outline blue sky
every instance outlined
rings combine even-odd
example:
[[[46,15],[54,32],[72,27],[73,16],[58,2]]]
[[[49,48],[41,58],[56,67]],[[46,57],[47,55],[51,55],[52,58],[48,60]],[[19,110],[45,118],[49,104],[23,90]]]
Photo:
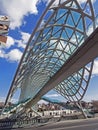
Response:
[[[4,101],[9,89],[13,78],[15,73],[21,57],[26,46],[26,44],[38,20],[41,15],[47,4],[50,0],[18,0],[0,0],[0,15],[8,15],[10,19],[10,26],[8,35],[8,39],[5,47],[0,47],[0,101]],[[85,96],[84,99],[89,101],[94,99],[98,100],[98,60],[97,58],[94,64],[93,74],[90,82],[89,87]],[[97,7],[98,9],[98,1],[96,0],[92,0],[95,10],[95,14],[98,14]],[[52,91],[48,93],[48,97],[51,97],[56,98],[61,96],[57,94]],[[84,2],[87,0],[77,0],[80,1]],[[64,100],[63,98],[60,99]]]

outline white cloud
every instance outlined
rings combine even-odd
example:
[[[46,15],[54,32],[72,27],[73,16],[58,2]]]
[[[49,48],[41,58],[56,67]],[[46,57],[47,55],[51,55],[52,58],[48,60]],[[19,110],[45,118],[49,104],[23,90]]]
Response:
[[[21,32],[23,42],[26,43],[27,43],[30,36],[30,34],[25,32]]]
[[[98,60],[95,60],[94,63],[92,74],[98,76]]]
[[[53,4],[54,5],[58,5],[59,3],[59,1],[60,1],[62,3],[66,0],[61,0],[62,1],[59,0],[56,0],[55,0]],[[81,4],[87,2],[87,0],[76,0]],[[42,0],[42,1],[47,3],[48,5],[49,3],[49,2],[52,0]],[[93,4],[95,1],[96,3],[96,0],[91,0]]]
[[[16,0],[10,0],[10,2],[6,0],[0,0],[0,4],[2,8],[1,9],[3,13],[8,15],[9,16],[11,21],[10,28],[13,29],[16,27],[18,27],[22,25],[23,23],[23,19],[25,15],[32,14],[37,14],[38,12],[37,8],[37,4],[41,2],[41,1],[46,2],[47,2],[47,4],[51,1],[49,0],[27,0],[29,1],[25,0],[18,0],[20,1]],[[53,4],[53,5],[57,5],[59,2],[59,0],[55,0]],[[81,3],[83,3],[87,1],[88,0],[77,0]],[[96,0],[92,0],[93,4]],[[62,2],[64,1],[66,0],[62,0]]]
[[[14,41],[15,42],[13,38],[9,36],[8,35],[6,46],[6,48],[9,48],[14,45]]]
[[[22,52],[21,51],[17,49],[14,49],[9,52],[10,53],[5,54],[5,58],[12,62],[19,62],[20,59],[22,55]]]
[[[0,102],[5,102],[5,100],[6,98],[4,97],[0,97]]]
[[[18,40],[14,39],[10,36],[8,36],[7,43],[6,42],[6,47],[5,48],[1,47],[0,48],[0,58],[4,58],[11,62],[19,62],[20,59],[22,55],[22,53],[19,49],[15,49],[15,48],[10,50],[7,54],[6,50],[9,50],[10,47],[13,46],[13,48],[16,43],[16,46],[20,48],[20,47],[24,49],[25,48],[27,43],[30,36],[30,34],[25,32],[21,32],[20,34],[21,36],[21,40]]]
[[[3,58],[4,58],[5,53],[1,48],[0,53],[0,57]]]
[[[2,7],[1,9],[3,13],[7,14],[10,18],[11,24],[10,23],[10,28],[13,29],[16,27],[22,26],[21,25],[23,21],[23,17],[26,15],[31,14],[37,14],[38,12],[37,7],[37,3],[38,5],[39,0],[27,0],[29,1],[25,0],[18,0],[20,1],[16,0],[10,0],[10,2],[6,0],[0,0],[0,6]]]
[[[87,32],[87,36],[89,36],[93,31],[94,30],[92,25],[88,28]]]
[[[5,102],[6,98],[7,97],[0,97],[0,102]],[[15,103],[16,101],[17,103],[17,99],[13,98],[12,97],[11,102]]]
[[[49,103],[43,100],[41,100],[37,103],[40,104],[44,104],[42,103],[46,104]]]
[[[62,95],[59,94],[48,94],[44,96],[49,97],[53,97],[51,98],[55,97],[58,97]]]
[[[26,47],[26,43],[25,45],[22,40],[15,40],[15,41],[18,45],[18,47],[25,48]]]
[[[84,100],[89,102],[93,100],[97,100],[98,98],[98,94],[95,94],[95,92],[92,92],[92,94],[86,94],[83,99]]]
[[[83,3],[87,2],[87,0],[77,0],[78,2],[82,4]],[[93,4],[95,1],[96,3],[96,0],[91,0]]]
[[[43,27],[45,24],[45,20],[43,19],[40,25],[40,27]]]
[[[11,101],[13,103],[18,103],[18,99],[14,98],[12,98]]]
[[[93,26],[93,22],[89,27],[87,31],[87,32],[88,37],[94,30]],[[98,25],[98,18],[96,18],[95,21],[95,26],[97,29]]]
[[[98,76],[98,57],[94,62],[92,73],[92,77],[97,76]],[[85,76],[88,76],[89,74],[87,70],[86,69],[85,71]],[[89,63],[87,68],[88,68],[89,71],[90,70]]]
[[[21,33],[21,40],[16,40],[14,41],[18,43],[18,47],[25,48],[30,36],[30,34],[25,32],[21,32],[20,35]]]

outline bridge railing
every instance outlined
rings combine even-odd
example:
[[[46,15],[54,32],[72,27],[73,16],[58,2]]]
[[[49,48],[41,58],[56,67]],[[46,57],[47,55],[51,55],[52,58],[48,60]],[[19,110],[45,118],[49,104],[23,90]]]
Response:
[[[8,128],[12,128],[27,127],[31,127],[35,125],[35,126],[47,123],[54,122],[63,121],[67,120],[82,119],[83,118],[81,113],[79,114],[66,115],[64,116],[65,115],[59,116],[55,116],[57,117],[52,116],[46,117],[40,117],[30,118],[23,120],[25,119],[12,119],[14,120],[10,119],[0,121],[0,130],[7,129]]]
[[[37,118],[34,118],[26,120],[22,120],[18,119],[20,120],[16,119],[18,120],[12,119],[14,120],[10,119],[12,120],[7,119],[9,120],[4,120],[0,121],[0,130],[7,128],[13,128],[24,127],[28,125],[32,125],[38,123],[38,119]]]
[[[31,118],[23,120],[24,119],[12,119],[14,120],[10,119],[2,120],[0,122],[0,130],[2,130],[6,128],[16,128],[28,126],[30,127],[30,126],[39,124],[40,123],[45,123],[49,121],[51,118],[52,120],[52,117],[42,118],[34,117],[36,118]]]

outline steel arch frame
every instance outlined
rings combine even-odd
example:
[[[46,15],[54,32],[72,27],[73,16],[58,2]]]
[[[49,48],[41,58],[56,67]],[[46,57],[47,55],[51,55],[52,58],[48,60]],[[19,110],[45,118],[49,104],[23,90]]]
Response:
[[[55,73],[59,72],[58,71],[70,56],[74,54],[74,52],[78,49],[88,36],[87,35],[87,27],[88,25],[87,21],[88,19],[90,23],[94,21],[94,13],[93,8],[91,2],[91,0],[86,0],[86,1],[83,6],[77,1],[79,0],[59,0],[57,5],[54,5],[55,1],[51,1],[44,12],[37,24],[29,40],[26,48],[23,55],[13,80],[6,100],[5,105],[8,103],[17,89],[17,88],[21,88],[22,91],[19,100],[21,101],[29,97],[33,99],[33,98],[39,90],[43,88],[43,87]],[[90,66],[89,67],[89,71],[87,66],[85,66],[79,71],[74,74],[63,81],[57,86],[56,85],[55,90],[69,100],[81,100],[85,94],[90,78],[93,64],[93,60]],[[82,87],[82,81],[85,81],[85,75],[84,71],[87,70],[88,72],[88,79],[86,82],[85,88],[83,88],[83,93],[79,92]],[[69,80],[73,78],[74,76],[75,80],[75,84],[79,84],[77,88],[74,87],[74,83]],[[77,90],[72,94],[70,94],[70,88],[68,84],[70,84],[72,89],[71,92],[73,93],[74,88],[75,89]],[[86,7],[86,6],[90,8],[91,14],[87,12]],[[80,75],[78,82],[75,77],[77,76],[75,75]],[[75,20],[74,15],[77,15],[77,23]],[[30,89],[34,91],[33,96],[30,92]],[[82,22],[82,24],[80,28],[78,27],[80,23],[78,22]],[[46,20],[43,25],[42,23],[45,18],[46,18]],[[61,16],[57,16],[59,15],[59,11],[61,11]],[[61,88],[66,91],[61,91]],[[93,28],[95,28],[95,26],[93,23]],[[29,91],[27,93],[27,89],[28,87]],[[72,20],[72,23],[70,23],[70,20]],[[80,74],[81,70],[83,72]],[[79,94],[81,96],[76,96]],[[38,80],[40,81],[38,84]],[[63,12],[64,9],[65,12]],[[30,93],[31,95],[28,94]]]

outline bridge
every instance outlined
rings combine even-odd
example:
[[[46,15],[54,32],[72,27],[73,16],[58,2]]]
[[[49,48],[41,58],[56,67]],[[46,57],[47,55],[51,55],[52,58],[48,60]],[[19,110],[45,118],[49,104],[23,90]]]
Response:
[[[95,16],[91,0],[86,0],[83,5],[77,0],[60,0],[56,2],[55,1],[51,1],[44,11],[37,24],[28,42],[14,77],[9,91],[6,100],[5,104],[5,108],[11,100],[18,89],[21,91],[19,99],[17,106],[21,106],[22,109],[31,107],[35,105],[41,98],[44,95],[49,91],[53,89],[70,101],[81,101],[87,89],[90,79],[92,71],[94,59],[98,56],[98,50],[97,52],[98,44],[98,30]],[[14,110],[16,110],[14,106]]]

